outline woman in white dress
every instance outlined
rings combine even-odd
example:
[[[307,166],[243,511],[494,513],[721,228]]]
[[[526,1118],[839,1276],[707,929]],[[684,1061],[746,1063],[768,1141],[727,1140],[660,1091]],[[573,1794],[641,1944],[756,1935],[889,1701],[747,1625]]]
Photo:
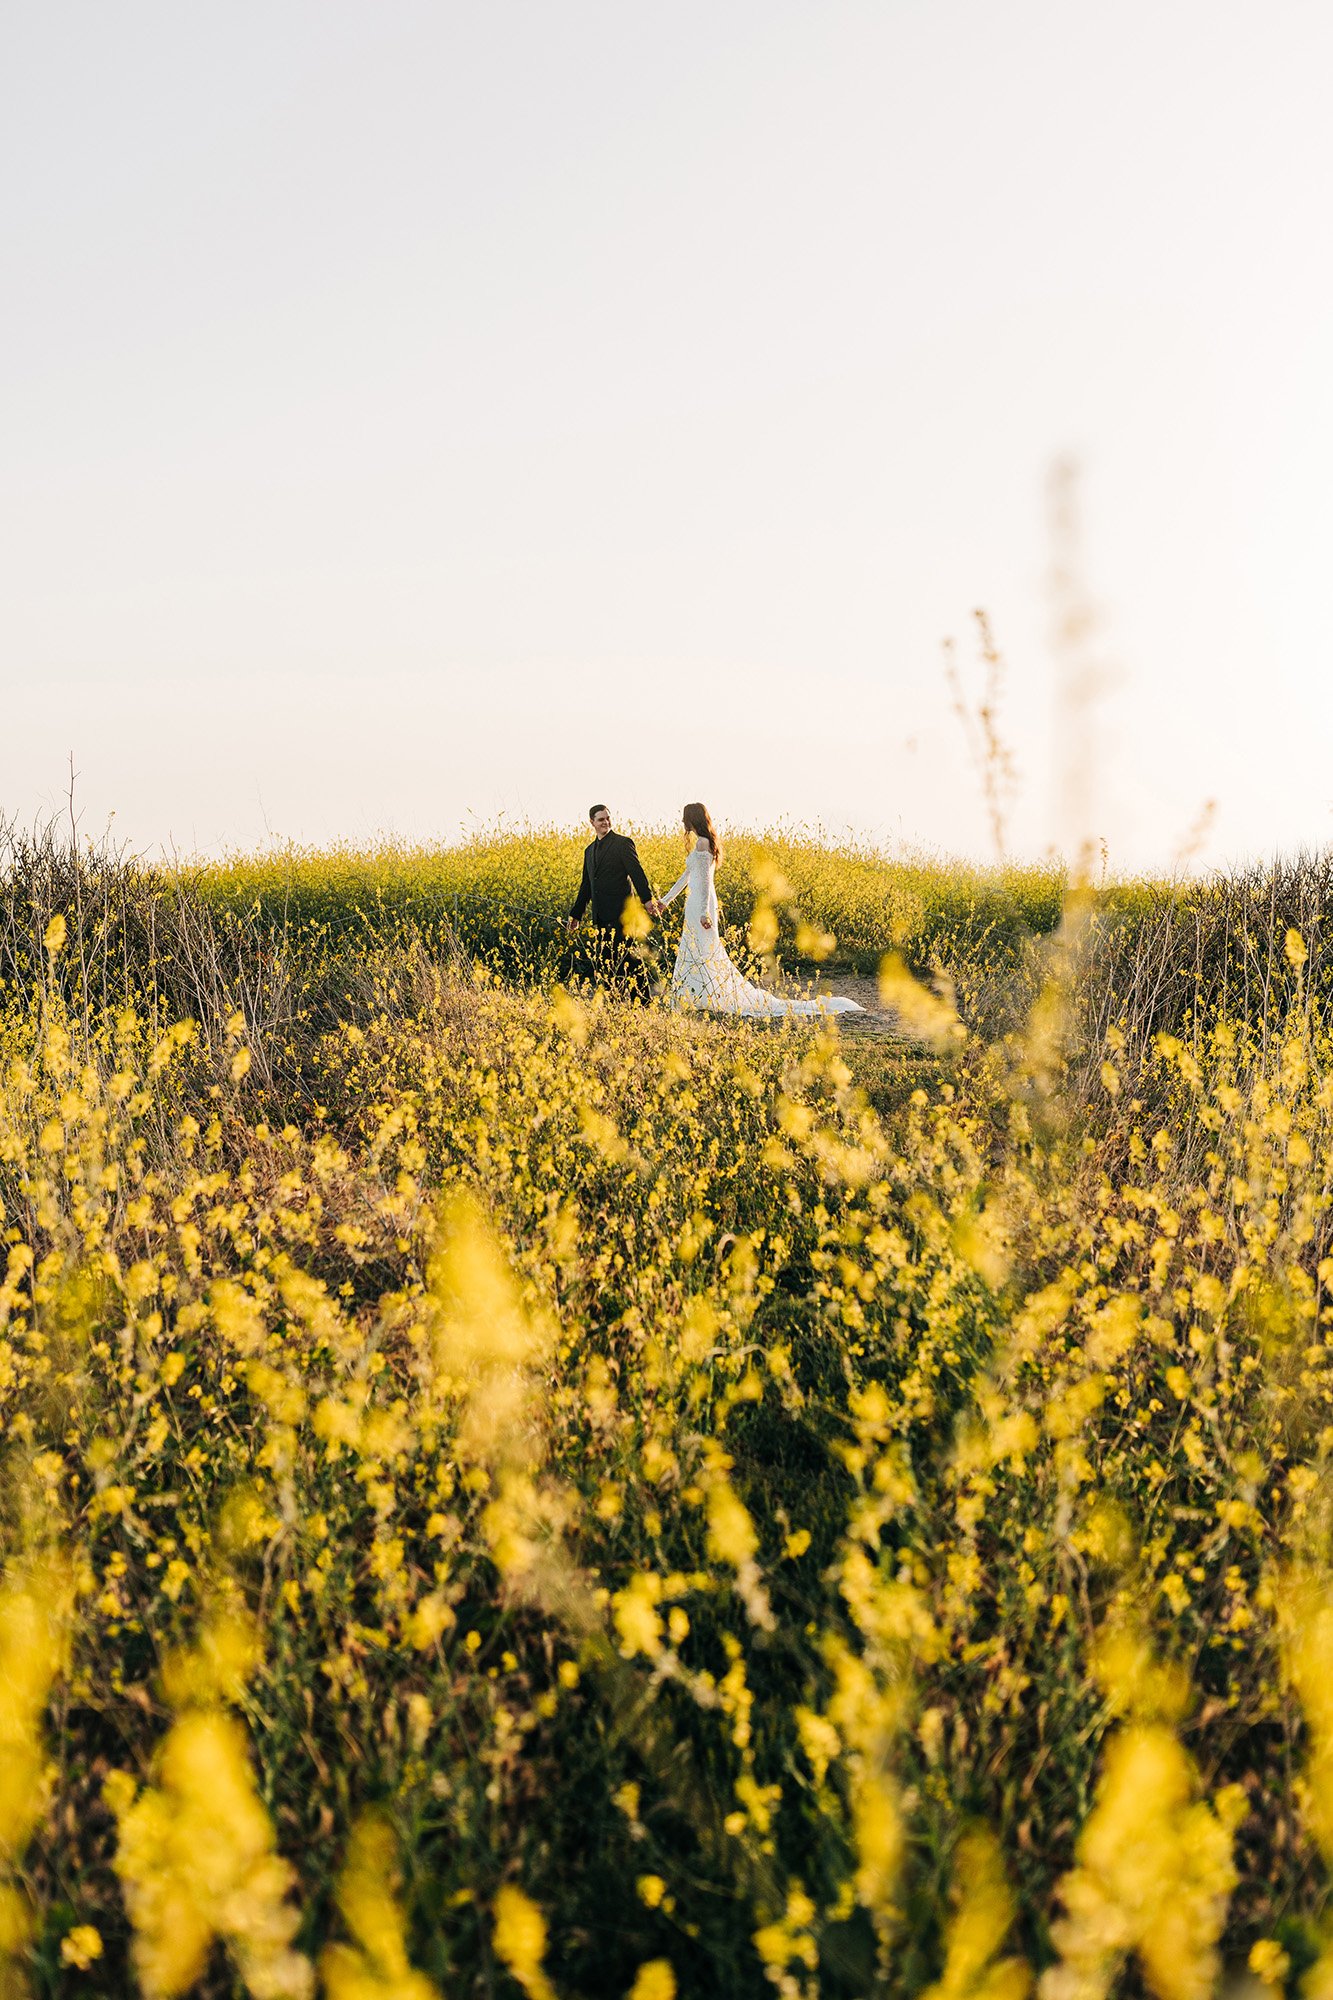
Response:
[[[721,846],[705,806],[693,802],[683,807],[683,829],[696,837],[683,873],[657,904],[658,913],[684,890],[686,897],[683,928],[672,978],[670,1003],[749,1017],[817,1017],[861,1010],[854,1000],[823,996],[802,1000],[775,995],[745,979],[727,954],[719,934],[719,914],[714,877],[722,858]]]

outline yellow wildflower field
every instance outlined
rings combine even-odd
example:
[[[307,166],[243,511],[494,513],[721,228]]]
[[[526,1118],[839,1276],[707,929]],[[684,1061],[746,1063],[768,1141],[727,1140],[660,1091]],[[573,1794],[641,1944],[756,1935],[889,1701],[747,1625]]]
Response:
[[[1224,1986],[1333,1992],[1333,1582],[1329,1044],[1314,880],[1178,893],[1143,885],[1090,897],[1040,874],[949,880],[799,840],[738,843],[737,924],[789,962],[879,963],[901,1035],[745,1026],[577,989],[547,943],[577,848],[535,834],[428,857],[287,856],[162,879],[51,849],[9,870],[0,1001],[0,1536],[0,1992],[287,1996],[903,1995],[1194,2000]]]

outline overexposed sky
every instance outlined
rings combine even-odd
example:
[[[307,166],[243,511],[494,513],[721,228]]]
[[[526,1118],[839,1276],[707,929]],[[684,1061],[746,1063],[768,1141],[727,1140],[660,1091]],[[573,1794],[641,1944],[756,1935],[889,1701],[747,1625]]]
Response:
[[[1058,838],[1046,476],[1060,454],[1080,463],[1084,576],[1102,614],[1088,825],[1120,867],[1169,864],[1210,797],[1219,805],[1205,859],[1327,843],[1333,835],[1333,459],[1332,10],[1316,0],[598,0],[11,0],[0,18],[0,644],[5,690],[0,806],[27,816],[62,794],[72,750],[86,827],[189,851],[287,838],[452,837],[478,820],[571,820],[604,796],[622,820],[673,820],[683,798],[704,797],[720,823],[793,821],[981,855],[986,816],[940,669],[946,635],[976,687],[971,608],[987,609],[1009,666],[1003,725],[1023,776],[1013,844],[1036,853]]]

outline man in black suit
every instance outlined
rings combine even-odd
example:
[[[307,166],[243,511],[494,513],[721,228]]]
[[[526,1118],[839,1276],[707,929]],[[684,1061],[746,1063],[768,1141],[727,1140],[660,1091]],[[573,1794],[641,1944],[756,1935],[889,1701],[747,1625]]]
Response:
[[[636,997],[644,997],[644,970],[637,952],[625,937],[624,912],[633,892],[651,914],[660,912],[632,839],[612,831],[610,812],[603,803],[589,808],[594,837],[585,850],[581,884],[568,920],[568,928],[575,930],[589,906],[596,933],[595,960],[599,976],[614,984],[622,984]]]

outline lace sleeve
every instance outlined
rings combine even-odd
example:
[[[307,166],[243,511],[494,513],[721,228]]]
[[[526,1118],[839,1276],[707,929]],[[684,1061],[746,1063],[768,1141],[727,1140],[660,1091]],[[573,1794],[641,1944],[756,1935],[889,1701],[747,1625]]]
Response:
[[[681,893],[687,889],[689,877],[687,868],[672,886],[660,899],[663,904],[669,904]]]
[[[705,856],[706,864],[706,913],[713,926],[717,928],[719,915],[715,884],[715,862],[712,852],[708,851]]]

